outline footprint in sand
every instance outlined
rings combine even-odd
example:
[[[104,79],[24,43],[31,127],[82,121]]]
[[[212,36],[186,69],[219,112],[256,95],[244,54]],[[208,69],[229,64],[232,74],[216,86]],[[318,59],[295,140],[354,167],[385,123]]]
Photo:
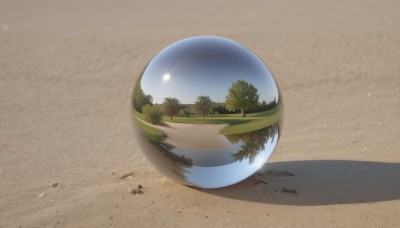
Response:
[[[293,176],[294,176],[294,174],[286,171],[273,170],[269,170],[265,172],[265,175],[278,177]]]

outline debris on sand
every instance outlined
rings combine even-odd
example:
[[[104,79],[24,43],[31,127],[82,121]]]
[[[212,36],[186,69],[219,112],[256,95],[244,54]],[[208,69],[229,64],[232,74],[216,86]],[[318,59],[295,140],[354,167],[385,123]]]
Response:
[[[120,177],[120,179],[123,179],[128,178],[134,175],[134,172],[129,172],[131,173],[128,173]]]
[[[40,198],[44,197],[45,195],[45,193],[41,193],[37,196]]]
[[[282,187],[281,191],[285,193],[297,194],[297,193],[296,189],[289,189],[285,187]]]
[[[61,185],[59,183],[55,183],[51,185],[53,189],[54,188],[59,187]]]
[[[272,170],[270,170],[266,172],[266,174],[278,177],[290,176],[294,176],[294,174],[286,171]]]
[[[143,191],[140,189],[134,189],[130,192],[135,195],[139,195],[143,194]]]
[[[264,184],[268,184],[268,182],[261,180],[257,180],[259,181],[255,181],[254,185],[260,184],[260,183]]]
[[[140,195],[144,193],[141,189],[143,189],[143,187],[140,183],[137,188],[132,190],[131,192],[130,190],[130,193],[136,195]]]

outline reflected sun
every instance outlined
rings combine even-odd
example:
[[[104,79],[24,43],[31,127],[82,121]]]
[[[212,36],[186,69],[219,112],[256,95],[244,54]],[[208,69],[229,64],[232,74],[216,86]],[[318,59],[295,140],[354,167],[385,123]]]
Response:
[[[163,75],[163,80],[164,82],[169,81],[170,77],[170,74],[167,73]]]

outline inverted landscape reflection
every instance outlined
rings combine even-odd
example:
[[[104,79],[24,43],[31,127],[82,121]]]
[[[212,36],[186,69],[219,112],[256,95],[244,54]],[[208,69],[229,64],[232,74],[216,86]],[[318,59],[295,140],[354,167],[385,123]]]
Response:
[[[220,37],[203,36],[185,39],[169,46],[156,55],[148,64],[138,79],[132,93],[132,115],[139,142],[148,160],[163,174],[183,184],[203,188],[218,188],[234,184],[253,174],[266,162],[273,151],[279,139],[283,112],[283,106],[278,87],[272,75],[262,60],[249,50],[236,42]]]

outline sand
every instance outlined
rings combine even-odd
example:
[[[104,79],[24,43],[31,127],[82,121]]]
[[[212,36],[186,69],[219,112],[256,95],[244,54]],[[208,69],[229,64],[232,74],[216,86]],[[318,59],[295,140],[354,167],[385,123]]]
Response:
[[[0,4],[0,227],[274,227],[398,227],[400,220],[400,28],[400,1],[344,0],[332,1],[306,0],[234,2],[228,1],[151,1],[147,2],[91,0],[85,1],[48,0],[28,1],[2,0]],[[131,89],[136,78],[153,55],[172,42],[193,35],[217,35],[234,39],[254,51],[267,62],[279,83],[285,104],[285,121],[282,137],[273,155],[259,173],[236,185],[224,189],[204,191],[186,187],[165,178],[149,164],[138,147],[131,126],[129,107]],[[143,194],[135,196],[129,192],[141,183]],[[283,188],[296,190],[297,194],[285,192]],[[131,176],[121,179],[123,175],[132,172]]]

